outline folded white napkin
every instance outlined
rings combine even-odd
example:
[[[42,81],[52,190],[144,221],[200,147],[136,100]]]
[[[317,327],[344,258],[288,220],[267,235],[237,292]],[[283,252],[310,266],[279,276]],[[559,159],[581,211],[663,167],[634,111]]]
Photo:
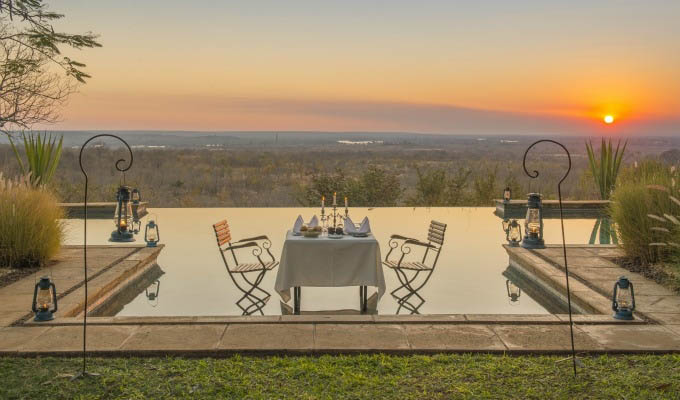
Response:
[[[318,219],[316,215],[314,215],[310,221],[308,225],[308,227],[313,228],[319,225],[319,223]]]
[[[358,229],[351,219],[351,218],[347,217],[344,221],[344,229],[346,233],[351,234],[359,233],[361,234],[370,233],[371,231],[370,225],[368,217],[365,217],[362,221]]]
[[[293,231],[295,234],[299,234],[300,233],[300,229],[303,225],[304,223],[301,215],[299,215],[296,220],[293,227]]]
[[[367,233],[371,232],[370,225],[370,223],[368,217],[365,217],[362,221],[362,222],[358,231],[360,233]]]

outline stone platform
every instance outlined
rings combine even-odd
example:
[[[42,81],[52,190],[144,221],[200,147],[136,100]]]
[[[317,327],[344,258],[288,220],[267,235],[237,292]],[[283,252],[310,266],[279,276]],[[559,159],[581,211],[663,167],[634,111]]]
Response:
[[[604,216],[606,207],[609,205],[609,201],[597,200],[582,200],[574,201],[566,200],[562,202],[564,218],[598,218]],[[507,203],[499,199],[494,200],[495,208],[494,214],[501,218],[513,218],[518,219],[525,218],[527,209],[527,200],[511,200]],[[552,219],[559,218],[559,202],[556,200],[542,200],[543,210],[543,217],[547,219]]]
[[[151,356],[174,355],[220,357],[237,353],[260,354],[418,353],[471,352],[524,354],[565,354],[570,352],[569,316],[564,314],[524,315],[451,314],[447,315],[321,315],[174,317],[88,317],[88,350],[92,355],[111,356]],[[590,314],[573,315],[576,349],[578,353],[680,353],[680,298],[657,285],[633,274],[628,274],[638,289],[639,312],[633,322],[612,319],[608,297],[615,278],[625,272],[609,261],[608,257],[617,256],[618,250],[611,246],[580,246],[568,248],[572,271],[572,294],[591,310]],[[46,323],[36,323],[31,320],[11,326],[6,321],[0,331],[0,355],[25,356],[48,355],[77,356],[82,349],[82,321],[76,304],[68,314]],[[564,289],[564,274],[560,262],[562,248],[552,247],[539,251],[507,247],[511,263],[525,269],[534,271],[557,292]],[[129,250],[107,256],[120,262],[142,262],[146,249]],[[31,300],[19,299],[19,320],[26,317],[26,306]],[[111,270],[99,266],[101,277]],[[17,288],[13,293],[25,293]],[[0,297],[9,293],[0,291]]]
[[[16,282],[0,289],[0,327],[5,327],[20,323],[32,316],[31,306],[35,283],[42,276],[49,276],[56,286],[58,305],[57,320],[64,317],[75,316],[83,312],[84,300],[84,283],[83,246],[63,246],[56,258],[54,264]],[[153,267],[159,252],[163,249],[163,245],[153,248],[142,245],[127,245],[123,246],[88,246],[88,305],[96,305],[98,300],[107,296],[124,281]]]
[[[88,202],[88,218],[99,219],[104,219],[113,218],[117,203],[115,202]],[[84,218],[84,203],[59,203],[60,208],[61,207],[65,209],[67,218]],[[147,208],[148,203],[143,201],[138,204],[132,204],[133,212],[137,212],[139,218],[142,218],[148,214]]]

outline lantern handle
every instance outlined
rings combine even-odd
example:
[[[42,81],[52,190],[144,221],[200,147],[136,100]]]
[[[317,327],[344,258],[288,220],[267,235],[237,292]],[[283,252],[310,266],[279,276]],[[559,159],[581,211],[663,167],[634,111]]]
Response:
[[[528,147],[524,154],[523,161],[523,167],[525,174],[531,178],[538,178],[540,172],[534,169],[531,173],[527,168],[527,156],[530,150],[536,145],[543,142],[553,143],[561,147],[565,152],[567,156],[568,163],[568,167],[566,172],[562,178],[558,183],[558,189],[570,173],[572,166],[572,162],[571,158],[570,153],[566,147],[560,143],[556,141],[548,139],[543,139],[535,142]]]

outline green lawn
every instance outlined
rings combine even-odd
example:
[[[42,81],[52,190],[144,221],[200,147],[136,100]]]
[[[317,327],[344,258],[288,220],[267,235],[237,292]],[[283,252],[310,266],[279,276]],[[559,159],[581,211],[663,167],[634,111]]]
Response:
[[[528,356],[458,355],[411,356],[359,355],[353,356],[291,357],[235,357],[222,359],[142,358],[107,358],[90,360],[90,371],[100,373],[100,377],[71,381],[67,375],[78,371],[81,360],[66,358],[0,358],[0,399],[28,398],[32,399],[83,398],[163,399],[174,398],[285,398],[293,399],[340,398],[370,399],[375,398],[405,399],[440,398],[467,398],[568,399],[572,398],[637,399],[680,398],[680,355],[648,356],[607,356],[585,357],[577,379],[573,379],[570,361],[556,363],[561,357],[550,356],[532,357]]]

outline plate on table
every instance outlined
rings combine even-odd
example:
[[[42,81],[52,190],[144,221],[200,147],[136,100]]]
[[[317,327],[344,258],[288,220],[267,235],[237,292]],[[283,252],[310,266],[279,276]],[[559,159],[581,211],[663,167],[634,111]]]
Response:
[[[367,237],[371,234],[369,233],[362,233],[356,232],[358,233],[349,233],[354,237]]]
[[[292,232],[293,236],[299,236],[303,235],[299,232],[293,232],[293,234]]]
[[[333,239],[339,239],[343,238],[344,235],[328,234],[328,238]]]
[[[303,233],[303,236],[306,238],[318,238],[321,232],[319,231],[307,231]]]

